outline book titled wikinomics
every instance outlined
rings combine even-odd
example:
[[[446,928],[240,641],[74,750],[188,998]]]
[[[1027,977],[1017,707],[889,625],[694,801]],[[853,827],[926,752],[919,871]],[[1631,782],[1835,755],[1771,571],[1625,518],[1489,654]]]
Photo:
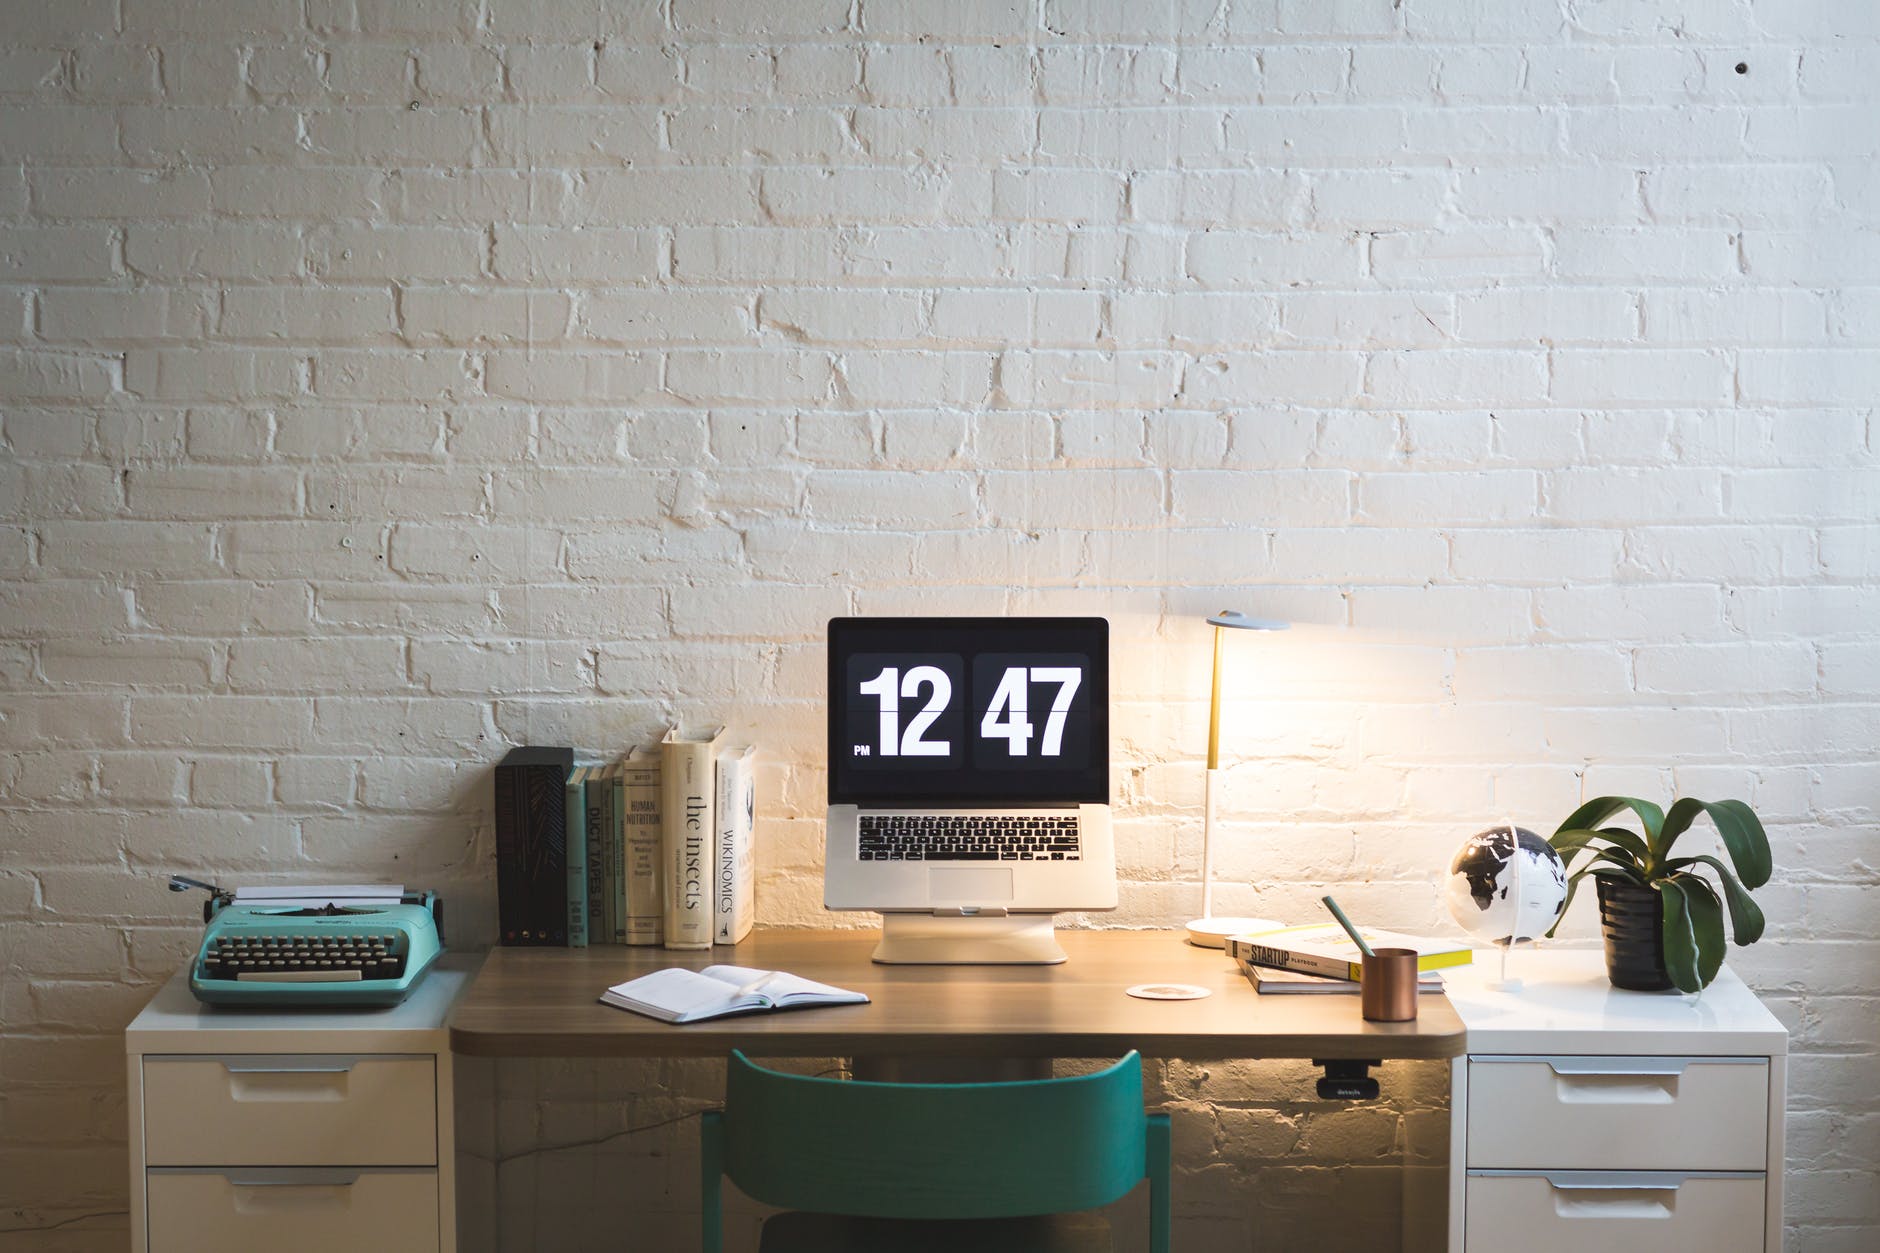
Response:
[[[1361,974],[1361,953],[1337,923],[1298,926],[1231,937],[1228,941],[1229,956],[1242,964],[1271,967],[1330,978],[1357,981]],[[1409,948],[1419,952],[1418,969],[1423,972],[1470,964],[1473,950],[1465,944],[1361,927],[1361,932],[1372,948]]]
[[[689,1023],[735,1014],[830,1005],[867,1003],[870,997],[782,972],[716,964],[699,971],[669,967],[609,988],[598,998],[604,1003],[670,1023]]]

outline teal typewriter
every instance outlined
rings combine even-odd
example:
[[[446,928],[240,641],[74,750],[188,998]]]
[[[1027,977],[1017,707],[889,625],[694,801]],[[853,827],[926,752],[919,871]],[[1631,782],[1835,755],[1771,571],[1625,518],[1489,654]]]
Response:
[[[190,970],[189,987],[198,1001],[219,1006],[387,1006],[401,1003],[418,985],[443,950],[442,903],[436,893],[395,887],[241,888],[231,891],[180,875],[169,881],[171,891],[203,890],[210,894],[202,907],[206,930]]]

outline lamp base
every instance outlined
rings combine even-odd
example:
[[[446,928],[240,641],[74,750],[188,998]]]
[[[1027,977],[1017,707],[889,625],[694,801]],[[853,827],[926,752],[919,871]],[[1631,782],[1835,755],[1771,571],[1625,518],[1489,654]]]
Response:
[[[1276,929],[1286,925],[1274,920],[1258,918],[1209,916],[1191,921],[1185,924],[1187,942],[1198,947],[1225,949],[1227,939],[1232,936]]]

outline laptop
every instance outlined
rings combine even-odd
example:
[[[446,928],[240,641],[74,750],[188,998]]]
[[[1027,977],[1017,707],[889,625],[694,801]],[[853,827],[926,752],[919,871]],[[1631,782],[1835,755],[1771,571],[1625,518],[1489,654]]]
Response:
[[[824,901],[827,909],[880,911],[887,933],[914,934],[896,916],[981,919],[1030,917],[1049,944],[1049,916],[1057,912],[1114,909],[1117,896],[1110,815],[1108,622],[1097,618],[841,618],[828,623],[828,807]],[[939,927],[942,949],[947,934],[1013,934],[1013,926]],[[1060,956],[989,957],[984,960],[1062,960]],[[958,955],[930,960],[979,960]]]

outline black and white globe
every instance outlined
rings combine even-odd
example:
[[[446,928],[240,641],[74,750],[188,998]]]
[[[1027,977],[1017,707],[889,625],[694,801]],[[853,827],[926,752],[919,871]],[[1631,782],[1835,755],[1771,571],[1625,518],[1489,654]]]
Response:
[[[1505,825],[1484,830],[1470,837],[1453,858],[1445,888],[1445,901],[1454,920],[1475,939],[1501,945],[1524,942],[1542,935],[1558,921],[1567,901],[1567,874],[1561,858],[1542,837],[1526,829]]]

